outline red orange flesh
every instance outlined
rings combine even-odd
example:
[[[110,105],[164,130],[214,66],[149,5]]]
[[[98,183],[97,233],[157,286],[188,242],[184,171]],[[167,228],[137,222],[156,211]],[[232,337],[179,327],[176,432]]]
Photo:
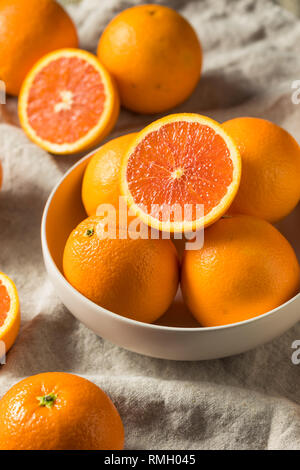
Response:
[[[128,203],[143,220],[147,219],[150,225],[163,230],[168,228],[172,231],[182,231],[183,227],[197,228],[201,223],[205,226],[212,222],[222,215],[230,204],[237,190],[240,178],[240,159],[239,154],[233,142],[221,129],[219,125],[210,119],[202,116],[189,114],[169,116],[153,123],[140,133],[130,148],[124,163],[122,175],[122,192],[128,199]],[[177,204],[182,208],[181,212],[163,211],[164,206],[172,207]],[[203,215],[199,221],[197,211],[198,206],[203,206]],[[184,212],[184,205],[189,205],[191,210]]]
[[[85,51],[74,49],[62,49],[49,54],[42,58],[31,71],[28,75],[22,87],[19,102],[19,115],[22,126],[29,137],[36,143],[50,152],[61,154],[79,152],[97,144],[106,136],[116,122],[119,110],[119,100],[116,88],[110,76],[95,56]]]

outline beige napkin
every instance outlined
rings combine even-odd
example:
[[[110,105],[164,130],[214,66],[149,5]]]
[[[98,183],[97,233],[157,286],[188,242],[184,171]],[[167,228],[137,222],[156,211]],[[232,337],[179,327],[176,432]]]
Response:
[[[90,379],[108,392],[124,419],[127,449],[300,449],[300,365],[293,365],[291,343],[300,337],[299,324],[274,342],[242,355],[213,361],[184,363],[147,358],[124,350],[98,337],[77,321],[60,303],[45,273],[40,246],[40,220],[47,197],[53,186],[77,158],[51,156],[28,141],[20,129],[10,124],[16,124],[15,101],[10,100],[1,110],[1,120],[10,123],[0,125],[0,158],[4,167],[4,185],[0,195],[0,268],[15,280],[20,294],[22,311],[22,330],[17,342],[7,357],[7,364],[0,369],[0,397],[11,386],[23,377],[45,371],[63,371],[76,373]],[[300,78],[300,60],[299,56],[300,24],[296,18],[267,0],[215,0],[191,1],[175,0],[168,3],[183,13],[194,25],[204,46],[204,71],[200,84],[191,98],[175,111],[199,111],[220,120],[239,115],[250,115],[268,118],[284,126],[300,141],[300,107],[291,103],[292,81]],[[140,2],[115,0],[84,0],[67,7],[78,26],[82,45],[94,51],[100,33],[107,22],[119,9]],[[123,111],[112,136],[139,128],[154,119]]]

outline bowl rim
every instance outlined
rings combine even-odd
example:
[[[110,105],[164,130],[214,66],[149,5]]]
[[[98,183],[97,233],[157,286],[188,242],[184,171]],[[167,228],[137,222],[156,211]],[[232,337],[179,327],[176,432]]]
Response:
[[[126,324],[146,327],[152,330],[163,331],[188,332],[194,331],[195,333],[238,328],[254,322],[261,321],[267,317],[271,316],[280,310],[298,299],[300,300],[300,292],[284,303],[277,307],[265,313],[240,322],[209,327],[179,327],[153,324],[138,321],[118,314],[108,310],[95,303],[76,290],[66,279],[58,268],[49,249],[47,240],[46,231],[47,215],[54,196],[56,192],[63,182],[77,167],[90,158],[102,147],[100,146],[81,158],[64,173],[52,190],[48,198],[43,211],[41,226],[41,241],[44,257],[48,259],[50,262],[60,280],[70,292],[71,292],[79,299],[94,309],[98,310]]]

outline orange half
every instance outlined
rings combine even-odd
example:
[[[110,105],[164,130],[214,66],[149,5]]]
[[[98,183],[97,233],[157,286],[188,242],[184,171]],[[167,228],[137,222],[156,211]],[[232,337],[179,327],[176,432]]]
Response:
[[[120,105],[118,93],[112,78],[94,55],[85,51],[77,49],[60,49],[44,56],[31,70],[23,83],[19,98],[19,116],[21,124],[28,137],[41,147],[54,154],[68,154],[83,151],[98,144],[112,129],[118,117]]]
[[[4,342],[5,346],[6,353],[11,347],[15,341],[19,331],[20,323],[20,315],[19,300],[17,290],[13,282],[4,274],[0,272],[0,342]],[[4,352],[0,346],[0,353]],[[1,353],[0,358],[1,360]]]
[[[196,114],[185,113],[167,116],[152,123],[139,133],[131,145],[124,159],[121,174],[121,192],[126,197],[128,205],[132,210],[143,222],[156,229],[169,232],[190,232],[209,225],[213,223],[227,211],[237,192],[241,176],[241,161],[238,149],[232,140],[217,122],[207,117]]]

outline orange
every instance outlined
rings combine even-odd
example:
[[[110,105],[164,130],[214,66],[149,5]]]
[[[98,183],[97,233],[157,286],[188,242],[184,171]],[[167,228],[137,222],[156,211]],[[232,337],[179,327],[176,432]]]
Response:
[[[100,204],[111,204],[117,209],[119,208],[120,186],[120,173],[122,160],[125,153],[136,134],[132,133],[112,140],[105,144],[98,150],[94,154],[88,164],[84,175],[82,189],[82,200],[85,208],[88,215],[96,215],[97,209]]]
[[[0,272],[0,342],[4,342],[6,352],[11,348],[15,341],[19,331],[20,325],[20,313],[19,300],[17,290],[12,280],[4,274]],[[2,347],[0,351],[2,352]]]
[[[148,225],[160,230],[174,232],[191,231],[210,224],[217,220],[227,210],[238,190],[241,172],[240,156],[234,143],[218,123],[207,117],[196,114],[176,114],[167,116],[152,123],[139,133],[131,145],[123,161],[121,173],[121,193],[126,197],[128,205],[136,215]]]
[[[204,245],[202,249],[186,251],[183,256],[181,286],[185,301],[193,314],[202,326],[209,327],[229,324],[249,319],[265,313],[279,306],[288,300],[298,292],[300,279],[300,269],[294,250],[285,238],[276,228],[266,221],[254,217],[242,216],[224,217],[205,231]]]
[[[117,119],[119,111],[119,99],[117,90],[109,74],[94,55],[85,51],[77,49],[61,49],[48,54],[39,60],[26,77],[21,90],[19,100],[19,116],[21,124],[28,137],[47,151],[57,154],[66,154],[80,152],[98,144],[112,129]]]
[[[72,374],[57,372],[39,374],[26,378],[15,385],[8,391],[0,401],[0,450],[122,450],[124,443],[124,431],[122,422],[118,412],[109,397],[97,386],[88,380]]]
[[[222,127],[235,141],[240,151],[243,169],[240,189],[230,209],[230,213],[236,213],[252,215],[274,222],[278,221],[290,213],[297,204],[300,198],[300,146],[288,132],[275,124],[266,120],[255,118],[243,117],[233,119],[224,123]]]
[[[8,94],[18,95],[23,80],[35,62],[48,52],[65,47],[78,47],[78,41],[76,29],[72,21],[68,15],[58,3],[52,0],[0,0],[0,80],[5,82]]]
[[[132,239],[128,234],[118,230],[115,239],[109,238],[99,217],[94,216],[86,219],[72,232],[66,244],[63,259],[63,266],[65,277],[75,289],[94,302],[111,311],[129,318],[147,323],[151,323],[157,320],[169,307],[177,291],[179,274],[177,253],[175,248],[170,240],[154,239]]]
[[[191,94],[199,79],[202,65],[202,52],[199,40],[192,26],[178,13],[173,9],[160,5],[149,4],[132,7],[123,11],[112,20],[103,32],[98,45],[98,55],[101,61],[116,79],[119,88],[122,104],[129,109],[141,113],[154,113],[166,111],[182,102]]]

